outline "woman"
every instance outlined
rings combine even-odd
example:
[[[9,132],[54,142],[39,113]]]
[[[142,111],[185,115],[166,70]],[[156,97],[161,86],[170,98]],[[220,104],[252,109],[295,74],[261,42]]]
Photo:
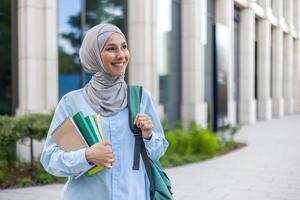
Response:
[[[95,199],[108,200],[137,200],[150,199],[148,178],[143,164],[141,164],[139,170],[133,170],[134,140],[134,136],[130,130],[128,121],[127,94],[127,85],[124,80],[124,76],[129,60],[130,56],[124,34],[116,26],[108,24],[101,24],[94,27],[88,31],[82,43],[79,54],[83,68],[88,72],[93,74],[91,81],[83,88],[69,93],[62,97],[56,109],[48,134],[44,149],[41,156],[41,162],[46,170],[50,173],[56,176],[64,176],[69,178],[64,188],[63,195],[63,199],[72,200]],[[53,130],[61,124],[67,117],[72,116],[81,110],[86,115],[92,115],[99,114],[103,122],[105,130],[105,141],[97,143],[88,148],[70,152],[65,152],[58,147],[51,137]],[[168,145],[164,137],[163,131],[151,96],[148,91],[143,90],[142,100],[140,105],[141,111],[136,118],[135,122],[141,129],[148,155],[152,160],[158,160],[165,151]],[[77,179],[74,178],[77,174],[90,168],[94,164],[107,168],[92,176],[84,175]]]

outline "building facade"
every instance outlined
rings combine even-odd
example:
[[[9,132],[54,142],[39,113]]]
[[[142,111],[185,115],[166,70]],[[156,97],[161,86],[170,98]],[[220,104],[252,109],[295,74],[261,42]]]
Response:
[[[300,109],[299,84],[300,40],[300,2],[296,0],[109,0],[2,0],[0,11],[1,34],[0,41],[0,114],[19,114],[48,111],[54,108],[61,97],[69,91],[80,88],[89,81],[90,75],[81,70],[78,50],[85,32],[91,27],[99,23],[113,23],[120,27],[127,36],[131,55],[131,59],[126,76],[127,82],[142,85],[153,94],[160,115],[172,125],[180,119],[186,126],[193,121],[204,126],[208,126],[216,130],[225,125],[252,124],[259,120],[268,120],[272,118],[298,113]]]

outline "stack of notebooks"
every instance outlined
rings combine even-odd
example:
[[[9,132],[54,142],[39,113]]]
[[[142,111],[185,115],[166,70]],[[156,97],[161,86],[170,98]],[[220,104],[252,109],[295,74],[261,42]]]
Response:
[[[104,140],[104,129],[99,115],[86,116],[81,112],[77,112],[73,117],[69,117],[65,120],[64,120],[62,124],[53,131],[52,137],[61,149],[67,152],[77,150],[91,146],[94,144]],[[104,168],[100,166],[95,166],[91,168],[86,172],[82,172],[75,177],[78,178],[83,174],[92,175],[102,170]]]

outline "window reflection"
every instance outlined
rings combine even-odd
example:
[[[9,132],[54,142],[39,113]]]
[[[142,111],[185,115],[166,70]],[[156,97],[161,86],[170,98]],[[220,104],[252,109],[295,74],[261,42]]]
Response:
[[[11,68],[11,1],[9,0],[3,0],[1,1],[0,12],[0,114],[11,114],[12,112],[11,108],[12,96],[11,79],[12,81]]]
[[[125,2],[124,0],[97,0],[99,1],[91,0],[59,0],[59,99],[68,92],[80,88],[90,80],[91,76],[90,74],[86,74],[81,67],[78,53],[84,33],[83,32],[100,23],[111,23],[116,25],[121,28],[121,30],[125,32],[125,22],[124,18]]]
[[[164,1],[159,1],[158,6],[158,28],[159,32],[158,37],[158,52],[159,72],[160,78],[159,82],[160,88],[160,102],[164,107],[165,115],[166,119],[172,127],[176,121],[180,118],[180,86],[180,41],[179,37],[180,29],[179,25],[180,19],[179,13],[180,11],[180,5],[179,1],[175,0],[166,0]]]
[[[81,13],[80,8],[81,4],[81,0],[59,0],[59,98],[60,98],[69,91],[80,88],[81,84],[80,83],[81,74],[79,58],[78,52],[79,50],[81,39],[81,25],[80,21]]]
[[[124,21],[125,23],[124,17],[125,1],[123,0],[104,0],[100,1],[90,0],[86,0],[86,22],[85,29],[87,30],[93,26],[98,24],[101,23],[109,23],[113,24],[117,26],[123,31],[125,30]]]

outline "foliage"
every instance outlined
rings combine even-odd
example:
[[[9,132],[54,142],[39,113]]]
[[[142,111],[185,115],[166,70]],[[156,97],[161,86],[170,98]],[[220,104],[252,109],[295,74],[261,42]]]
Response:
[[[168,149],[165,154],[160,160],[162,167],[170,167],[189,163],[198,162],[229,151],[240,147],[241,145],[233,140],[234,135],[238,129],[237,127],[232,127],[227,131],[227,135],[223,132],[215,134],[208,128],[204,128],[194,123],[191,124],[190,128],[186,131],[180,122],[176,123],[175,129],[171,130],[166,122],[162,122],[165,133],[165,136],[169,143]],[[7,150],[16,148],[12,145],[21,138],[28,137],[40,140],[46,137],[47,132],[53,113],[50,114],[29,114],[27,115],[14,117],[0,116],[0,153],[6,151],[6,159],[8,159],[7,155],[13,155],[14,153]],[[66,178],[57,178],[45,172],[41,165],[32,161],[31,165],[14,161],[15,164],[7,167],[8,162],[3,155],[0,159],[0,188],[15,187],[22,187],[39,184],[47,184],[55,182],[65,182]],[[1,150],[4,146],[5,151]]]
[[[33,114],[29,114],[21,116],[16,117],[16,121],[17,125],[15,129],[15,131],[19,133],[22,137],[27,137],[32,138],[38,140],[40,140],[46,137],[47,133],[51,120],[52,116],[48,114],[34,113]]]
[[[160,160],[163,167],[169,167],[181,165],[189,163],[197,162],[208,159],[215,156],[224,153],[241,146],[232,139],[238,128],[234,127],[230,127],[233,129],[228,129],[231,137],[223,137],[222,134],[214,134],[210,129],[202,127],[194,123],[191,123],[190,127],[186,132],[183,127],[181,122],[177,122],[174,130],[170,130],[166,123],[162,123],[165,131],[165,136],[169,144],[168,148],[164,156]]]
[[[22,187],[24,187],[32,185],[32,182],[30,178],[28,178],[24,177],[26,178],[21,178],[17,180],[17,185],[18,185]]]
[[[53,113],[49,114],[42,114],[36,113],[34,114],[29,114],[21,116],[12,117],[6,116],[0,116],[0,158],[5,160],[9,167],[11,167],[16,158],[16,141],[27,137],[31,139],[31,143],[33,139],[40,140],[46,137]],[[31,154],[33,154],[33,145],[31,145]],[[33,155],[31,155],[31,164],[33,161]]]
[[[7,116],[0,116],[0,159],[5,159],[9,167],[12,166],[14,161],[15,161],[16,157],[15,143],[19,138],[20,140],[20,134],[16,133],[14,130],[16,126],[16,122],[14,119],[14,118]]]
[[[19,133],[17,133],[14,131],[16,126],[16,122],[14,118],[13,117],[5,116],[0,116],[0,146],[5,146],[9,145],[13,142],[14,142],[21,138],[20,137]]]
[[[0,167],[0,188],[22,187],[30,186],[32,185],[49,184],[57,182],[62,183],[66,182],[66,178],[56,177],[49,174],[45,171],[44,170],[40,164],[36,162],[35,161],[33,169],[29,164],[23,163],[21,163],[17,162],[15,166],[10,168],[8,168]]]

